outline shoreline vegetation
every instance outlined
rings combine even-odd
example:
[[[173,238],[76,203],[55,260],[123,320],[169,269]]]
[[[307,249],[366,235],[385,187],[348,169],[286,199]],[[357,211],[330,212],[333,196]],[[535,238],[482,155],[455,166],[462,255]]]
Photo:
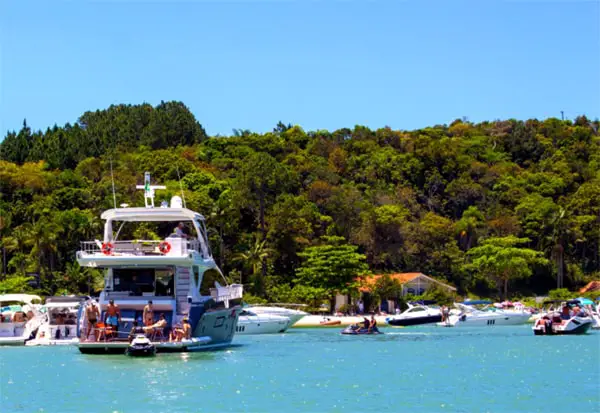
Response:
[[[94,293],[102,287],[102,274],[97,270],[79,267],[73,258],[81,240],[102,239],[100,212],[113,207],[111,168],[116,192],[116,204],[143,205],[142,192],[134,190],[148,170],[154,182],[168,186],[156,194],[158,201],[183,193],[188,207],[205,215],[214,257],[230,281],[245,283],[248,302],[303,302],[314,308],[333,301],[337,292],[357,299],[362,275],[417,271],[457,287],[459,295],[509,299],[546,294],[557,287],[575,290],[600,277],[600,122],[580,116],[573,120],[499,120],[477,123],[464,119],[413,131],[393,130],[387,127],[374,130],[361,126],[330,131],[304,131],[301,127],[279,122],[271,132],[259,133],[237,129],[229,136],[209,136],[182,102],[162,102],[158,105],[113,105],[107,109],[84,113],[75,123],[33,132],[24,120],[21,130],[7,133],[0,145],[0,292],[38,292],[44,295]],[[384,276],[372,292],[375,301],[397,296],[400,287]],[[135,239],[158,239],[158,229],[148,225],[121,235]]]

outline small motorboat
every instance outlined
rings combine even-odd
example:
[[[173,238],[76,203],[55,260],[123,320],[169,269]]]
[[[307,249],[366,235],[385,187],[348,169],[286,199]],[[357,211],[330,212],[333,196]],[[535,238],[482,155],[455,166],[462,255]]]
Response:
[[[325,319],[321,320],[319,324],[325,326],[332,326],[339,325],[341,324],[341,320],[333,320],[329,318],[323,318]]]
[[[594,323],[592,318],[586,312],[579,312],[578,314],[574,314],[568,319],[561,318],[561,314],[557,312],[548,313],[537,320],[532,328],[534,335],[579,335],[587,333]]]
[[[132,341],[125,351],[125,354],[131,356],[143,357],[154,356],[156,353],[156,347],[152,343],[146,336],[142,334],[138,334]]]
[[[384,333],[380,331],[375,327],[372,329],[368,329],[355,324],[347,327],[341,331],[341,334],[348,335],[371,335],[384,334]]]
[[[425,305],[413,305],[408,302],[408,309],[402,313],[391,317],[386,318],[386,322],[390,325],[395,326],[409,326],[441,322],[442,318],[441,310],[438,308],[431,308]]]

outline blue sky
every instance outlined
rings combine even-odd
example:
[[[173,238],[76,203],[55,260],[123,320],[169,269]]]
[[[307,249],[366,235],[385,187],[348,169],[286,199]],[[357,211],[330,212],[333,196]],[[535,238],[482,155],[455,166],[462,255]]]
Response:
[[[165,1],[41,2],[0,0],[0,133],[20,128],[24,117],[34,129],[75,121],[85,111],[106,108],[111,104],[147,102],[156,106],[161,100],[183,100],[210,134],[230,134],[233,127],[261,132],[270,131],[279,120],[300,125],[307,130],[334,129],[362,124],[374,128],[389,126],[396,129],[411,129],[449,122],[464,115],[473,121],[510,118],[559,117],[561,109],[569,119],[583,113],[592,118],[600,117],[600,9],[598,1],[355,1]]]

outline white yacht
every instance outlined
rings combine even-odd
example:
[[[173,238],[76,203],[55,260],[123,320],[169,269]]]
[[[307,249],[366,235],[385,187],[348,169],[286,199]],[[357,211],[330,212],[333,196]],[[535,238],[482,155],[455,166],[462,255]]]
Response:
[[[214,260],[209,246],[204,216],[184,207],[181,197],[173,196],[169,204],[163,202],[160,207],[154,208],[154,190],[166,187],[150,185],[150,173],[145,173],[145,184],[136,187],[144,190],[145,207],[123,207],[105,211],[100,217],[105,221],[103,241],[84,241],[76,256],[80,266],[104,269],[105,274],[103,290],[98,300],[101,316],[88,339],[87,330],[89,326],[86,308],[82,310],[79,319],[80,342],[76,345],[82,353],[124,353],[128,345],[128,337],[134,321],[141,323],[144,307],[152,300],[155,325],[147,326],[148,333],[157,352],[210,350],[230,346],[236,331],[243,286],[235,284],[222,287],[214,284],[215,279],[224,278]],[[191,339],[169,342],[169,332],[187,317],[192,329]],[[162,238],[142,240],[120,234],[133,234],[136,229],[150,230]],[[114,312],[111,301],[119,308],[120,317],[116,321],[107,310]],[[167,326],[161,326],[160,315],[165,318]]]
[[[474,305],[489,304],[489,302],[483,301],[473,301],[462,303],[455,303],[455,306],[460,310],[460,314],[451,314],[446,321],[437,323],[438,326],[447,327],[471,326],[475,327],[480,326],[515,325],[527,323],[531,315],[528,311],[505,310],[488,307],[481,310],[474,307]]]
[[[26,346],[47,345],[69,345],[74,344],[78,341],[77,334],[77,321],[81,304],[90,297],[72,296],[56,296],[46,298],[44,307],[46,310],[46,319],[39,327],[34,339],[27,341]]]
[[[241,312],[236,330],[237,334],[268,334],[283,333],[292,325],[290,317],[271,314],[257,314],[253,312],[253,308],[244,308]]]
[[[409,308],[400,314],[386,318],[387,324],[394,326],[408,326],[426,324],[440,322],[442,321],[442,316],[440,308],[432,308],[425,305],[413,305],[409,303]]]
[[[276,306],[251,305],[247,308],[252,312],[258,315],[274,315],[286,317],[290,318],[290,327],[300,320],[309,314],[307,312]]]
[[[41,311],[41,299],[38,295],[22,294],[6,294],[0,296],[0,346],[5,345],[22,345],[35,334],[35,332],[45,319],[45,315]]]

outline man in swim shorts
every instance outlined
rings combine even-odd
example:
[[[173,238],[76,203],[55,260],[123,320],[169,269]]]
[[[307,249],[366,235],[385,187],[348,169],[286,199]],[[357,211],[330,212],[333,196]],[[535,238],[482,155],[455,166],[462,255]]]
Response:
[[[105,315],[105,324],[112,327],[113,331],[113,335],[118,337],[118,329],[119,323],[121,320],[121,316],[119,306],[114,304],[114,300],[110,300]]]

